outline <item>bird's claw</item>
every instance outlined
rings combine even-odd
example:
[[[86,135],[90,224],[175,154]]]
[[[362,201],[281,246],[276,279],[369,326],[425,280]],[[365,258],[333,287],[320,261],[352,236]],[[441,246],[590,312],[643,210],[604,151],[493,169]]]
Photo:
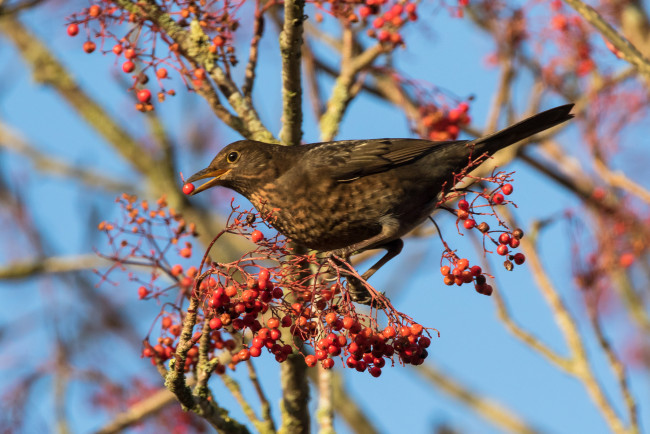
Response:
[[[385,306],[379,297],[373,297],[365,281],[353,275],[349,275],[346,277],[347,283],[347,287],[350,297],[354,302],[370,306],[374,308],[380,309]]]

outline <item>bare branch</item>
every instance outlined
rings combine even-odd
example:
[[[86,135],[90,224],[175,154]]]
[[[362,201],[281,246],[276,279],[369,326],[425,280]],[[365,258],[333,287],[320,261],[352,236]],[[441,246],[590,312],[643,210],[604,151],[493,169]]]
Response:
[[[264,30],[264,15],[260,5],[260,0],[256,0],[255,13],[255,18],[253,26],[253,36],[250,45],[249,58],[245,73],[245,81],[242,87],[242,93],[244,97],[250,100],[252,96],[252,92],[256,75],[255,74],[258,58],[259,46]]]
[[[595,9],[579,0],[565,0],[565,2],[575,9],[583,18],[594,26],[602,35],[607,40],[619,51],[622,58],[631,64],[644,76],[646,80],[650,80],[650,63],[637,48],[608,23],[602,17]]]
[[[21,279],[41,274],[56,273],[63,273],[77,271],[87,270],[109,265],[108,261],[94,254],[82,255],[58,257],[52,257],[11,263],[5,266],[0,268],[0,279]]]
[[[331,96],[328,102],[326,111],[320,119],[321,137],[322,141],[328,141],[333,139],[337,134],[344,114],[349,104],[353,97],[351,90],[355,83],[356,75],[362,70],[372,64],[377,57],[386,51],[386,47],[380,44],[376,44],[354,58],[346,59],[342,59],[342,68],[333,88]]]
[[[415,372],[424,377],[443,391],[454,398],[462,402],[484,418],[496,426],[516,433],[529,434],[537,433],[538,431],[525,421],[521,419],[500,404],[490,399],[478,395],[450,377],[447,372],[442,372],[430,363],[416,367]]]
[[[123,430],[141,422],[148,417],[157,414],[171,404],[176,404],[176,399],[175,395],[165,388],[161,388],[156,392],[144,399],[131,406],[128,410],[115,416],[113,420],[97,431],[97,434],[109,434],[122,432]]]

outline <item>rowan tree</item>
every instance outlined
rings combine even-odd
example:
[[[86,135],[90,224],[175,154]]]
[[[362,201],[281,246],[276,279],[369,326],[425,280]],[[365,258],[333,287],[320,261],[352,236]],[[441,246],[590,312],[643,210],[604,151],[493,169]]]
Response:
[[[647,390],[649,313],[648,210],[650,198],[644,134],[650,72],[650,21],[644,5],[632,1],[584,3],[578,0],[536,2],[358,0],[352,1],[93,0],[89,2],[0,1],[4,88],[0,121],[2,226],[3,350],[2,424],[8,432],[58,430],[114,432],[127,428],[181,432],[299,432],[343,430],[368,432],[400,430],[479,431],[638,432],[649,423]],[[530,138],[483,161],[471,161],[440,201],[431,221],[409,234],[405,251],[363,287],[363,297],[354,292],[348,282],[377,252],[365,252],[348,263],[300,249],[268,226],[274,215],[262,214],[225,188],[190,200],[185,176],[203,167],[224,144],[243,138],[287,145],[340,139],[411,136],[437,140],[478,137],[552,106],[574,102],[575,120]]]

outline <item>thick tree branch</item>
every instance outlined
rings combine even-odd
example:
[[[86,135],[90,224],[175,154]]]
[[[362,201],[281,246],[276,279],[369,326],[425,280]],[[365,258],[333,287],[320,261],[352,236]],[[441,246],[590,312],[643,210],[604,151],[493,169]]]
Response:
[[[291,354],[285,362],[281,364],[281,375],[282,397],[281,403],[282,423],[279,432],[283,434],[308,434],[310,431],[310,418],[308,405],[309,401],[309,386],[306,378],[307,370],[308,369],[301,354]]]
[[[283,29],[280,35],[280,46],[282,58],[282,71],[283,89],[282,93],[283,107],[283,126],[280,136],[282,144],[289,145],[299,145],[302,137],[302,95],[301,72],[301,56],[303,40],[304,0],[284,0],[284,18]]]

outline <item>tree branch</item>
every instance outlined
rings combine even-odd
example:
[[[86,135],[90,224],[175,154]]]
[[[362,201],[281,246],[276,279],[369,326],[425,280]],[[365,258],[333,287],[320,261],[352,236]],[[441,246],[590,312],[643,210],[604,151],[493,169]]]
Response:
[[[309,386],[306,378],[307,370],[308,369],[301,354],[291,354],[285,362],[281,364],[281,373],[282,399],[281,403],[282,423],[279,432],[285,434],[303,433],[308,434],[310,431],[310,418],[308,405],[309,401]]]
[[[605,39],[609,41],[620,53],[622,58],[634,66],[640,74],[644,76],[646,80],[650,80],[650,63],[637,48],[608,23],[602,17],[595,9],[579,0],[563,0],[568,4],[597,29]]]
[[[289,145],[299,145],[302,137],[302,96],[301,73],[301,55],[303,39],[304,0],[284,0],[284,18],[283,29],[280,35],[280,46],[282,57],[282,71],[283,89],[282,93],[283,107],[283,126],[280,136],[282,144]]]

